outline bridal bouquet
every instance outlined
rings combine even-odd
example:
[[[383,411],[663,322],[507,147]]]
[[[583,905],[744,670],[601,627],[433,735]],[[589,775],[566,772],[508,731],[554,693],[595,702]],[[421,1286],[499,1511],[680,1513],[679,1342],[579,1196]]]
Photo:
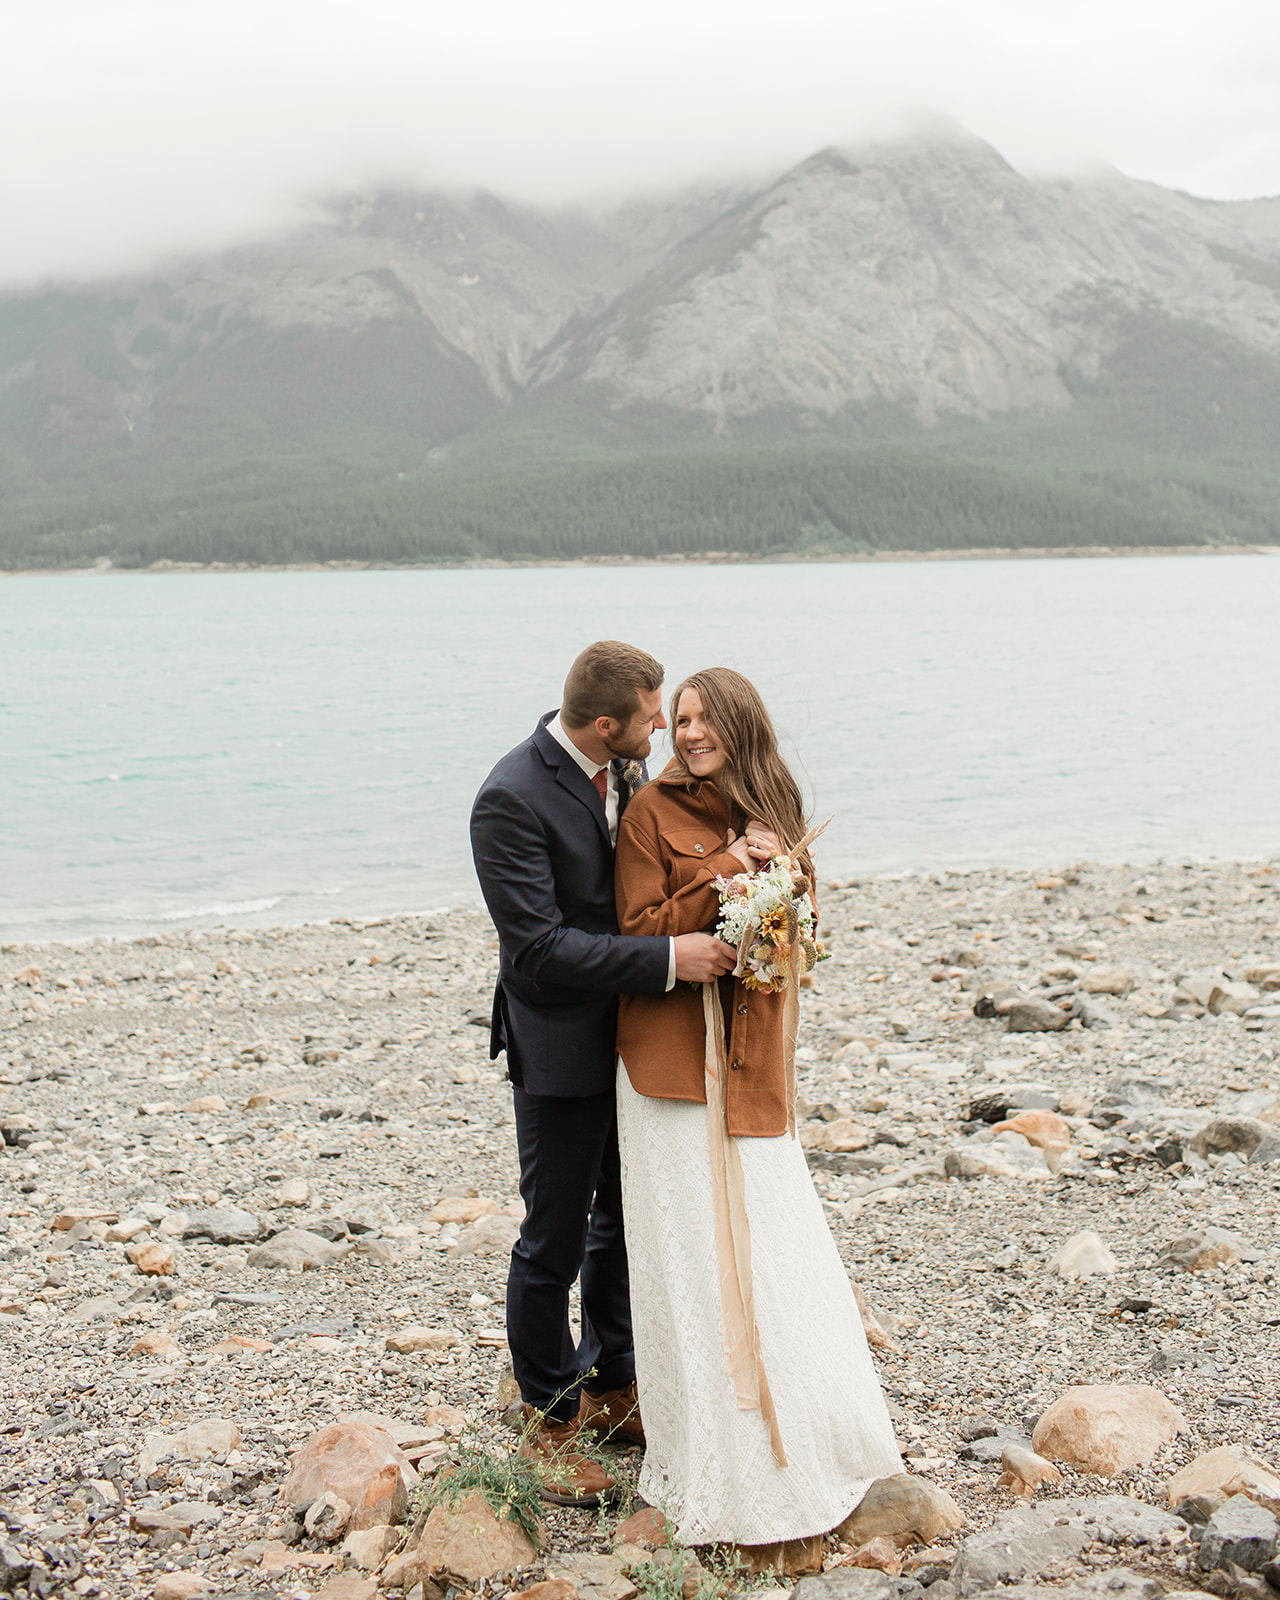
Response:
[[[816,913],[803,876],[793,861],[822,829],[814,830],[789,854],[774,855],[761,869],[716,879],[720,895],[720,919],[715,932],[724,942],[737,946],[738,957],[734,972],[749,989],[776,993],[788,985],[793,975],[793,961],[798,963],[797,975],[806,974],[830,955],[815,937]]]

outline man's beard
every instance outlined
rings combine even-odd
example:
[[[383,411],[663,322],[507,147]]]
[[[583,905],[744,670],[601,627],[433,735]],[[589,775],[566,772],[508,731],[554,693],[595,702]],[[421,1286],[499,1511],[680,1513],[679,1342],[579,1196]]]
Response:
[[[651,738],[647,735],[637,744],[636,735],[622,732],[605,739],[605,744],[613,756],[622,759],[644,760],[649,755],[651,748]]]

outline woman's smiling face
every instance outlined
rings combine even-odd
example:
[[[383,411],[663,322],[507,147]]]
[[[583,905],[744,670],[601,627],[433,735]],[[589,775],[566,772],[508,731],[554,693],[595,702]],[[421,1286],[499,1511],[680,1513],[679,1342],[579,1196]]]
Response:
[[[676,750],[693,776],[700,779],[713,778],[726,764],[727,758],[715,731],[705,718],[701,700],[696,690],[689,688],[682,693],[677,706],[673,737]]]

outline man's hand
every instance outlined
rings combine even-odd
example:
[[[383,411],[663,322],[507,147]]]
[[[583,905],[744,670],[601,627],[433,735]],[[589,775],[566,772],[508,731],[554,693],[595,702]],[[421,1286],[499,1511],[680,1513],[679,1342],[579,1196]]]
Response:
[[[712,981],[733,970],[737,959],[737,950],[710,934],[695,933],[674,937],[676,980],[699,983]]]

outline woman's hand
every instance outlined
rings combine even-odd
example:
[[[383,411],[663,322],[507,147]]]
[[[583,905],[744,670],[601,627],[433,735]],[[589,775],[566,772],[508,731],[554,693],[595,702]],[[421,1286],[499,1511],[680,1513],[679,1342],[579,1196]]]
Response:
[[[727,849],[740,863],[744,871],[752,871],[775,855],[782,853],[782,846],[776,835],[763,822],[752,820],[747,823],[745,834],[734,839],[731,829],[727,836]]]

